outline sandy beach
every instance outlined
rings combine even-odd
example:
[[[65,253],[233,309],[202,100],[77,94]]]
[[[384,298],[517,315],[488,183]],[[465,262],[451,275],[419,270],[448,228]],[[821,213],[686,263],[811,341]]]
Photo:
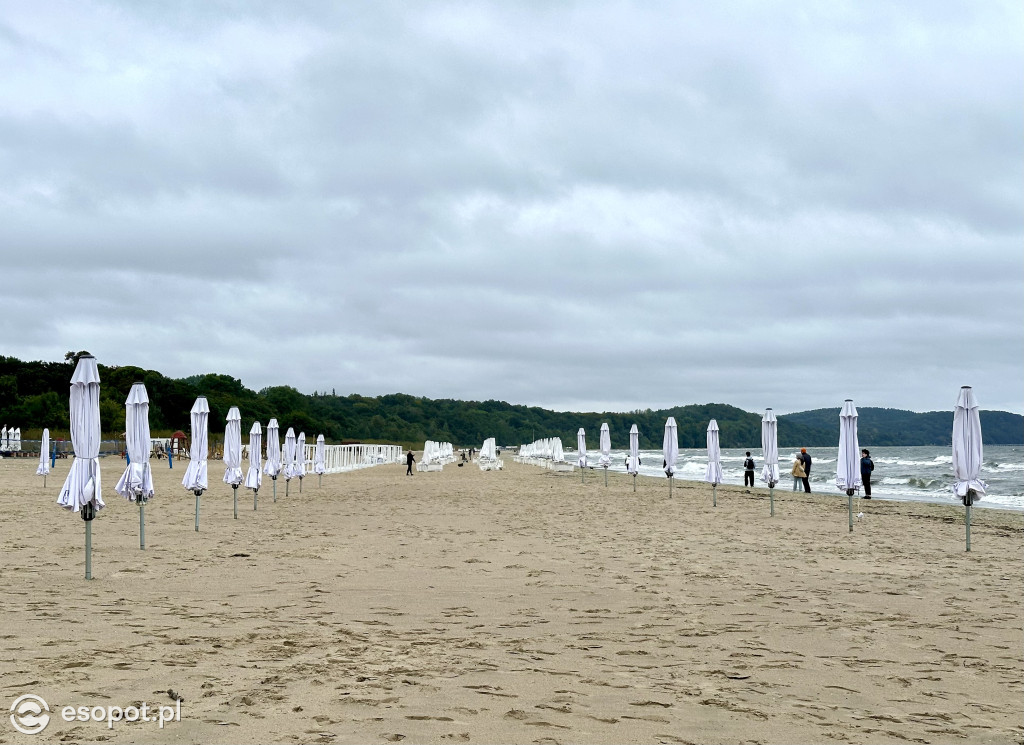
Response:
[[[845,497],[776,491],[776,517],[769,517],[768,490],[721,486],[714,509],[709,485],[678,481],[670,500],[666,481],[615,476],[558,474],[506,460],[502,473],[455,466],[409,478],[398,464],[305,480],[301,492],[279,480],[277,503],[267,479],[255,513],[251,491],[240,489],[237,521],[220,461],[210,461],[210,491],[202,497],[201,532],[194,531],[194,497],[180,486],[185,464],[152,461],[157,494],[146,510],[146,551],[139,551],[138,509],[112,493],[125,462],[102,459],[105,508],[93,524],[93,581],[84,581],[84,521],[54,504],[71,461],[59,461],[45,491],[33,458],[0,460],[4,605],[0,675],[5,710],[20,694],[36,693],[50,705],[51,722],[38,736],[19,735],[5,715],[0,742],[555,743],[1022,742],[1023,515],[975,509],[971,554],[964,551],[963,509],[920,503],[859,502],[865,514],[848,533]],[[59,713],[64,706],[174,705],[169,689],[182,697],[180,723],[65,722]]]

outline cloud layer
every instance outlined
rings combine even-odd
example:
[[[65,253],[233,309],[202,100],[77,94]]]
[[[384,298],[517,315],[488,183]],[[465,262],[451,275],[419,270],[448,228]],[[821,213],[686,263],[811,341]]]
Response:
[[[1012,3],[790,4],[706,3],[212,3],[14,2],[0,19],[0,218],[2,354],[56,360],[68,349],[89,349],[107,364],[137,364],[177,376],[213,371],[239,376],[250,388],[289,383],[301,389],[505,400],[568,409],[623,410],[712,401],[783,412],[837,405],[848,396],[861,405],[930,410],[952,408],[959,385],[973,383],[982,406],[1023,412],[1024,238],[1024,49],[1018,33],[1024,10]]]

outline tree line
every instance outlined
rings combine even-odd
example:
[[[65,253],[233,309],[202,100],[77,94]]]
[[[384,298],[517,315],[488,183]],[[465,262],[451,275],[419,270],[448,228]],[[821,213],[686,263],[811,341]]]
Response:
[[[566,448],[574,449],[578,427],[586,429],[589,447],[596,450],[601,423],[609,423],[613,449],[626,449],[631,424],[638,424],[641,449],[660,449],[666,417],[676,418],[680,448],[705,448],[707,422],[714,417],[718,421],[722,448],[760,448],[761,415],[726,404],[707,404],[628,412],[561,412],[492,400],[472,401],[433,399],[398,393],[372,397],[318,392],[304,394],[290,386],[272,386],[255,392],[228,375],[212,373],[176,379],[134,366],[100,366],[100,414],[102,431],[111,438],[124,431],[125,400],[133,382],[144,382],[150,399],[150,425],[155,437],[179,430],[189,433],[191,407],[199,394],[207,397],[210,408],[209,428],[212,435],[223,431],[228,408],[238,405],[243,417],[243,433],[256,420],[265,426],[271,417],[277,418],[282,428],[292,427],[312,437],[322,433],[329,442],[389,442],[417,448],[427,439],[451,442],[458,446],[478,446],[488,437],[495,437],[500,445],[519,445],[543,437],[561,437]],[[69,352],[63,362],[24,361],[0,355],[0,423],[21,427],[23,440],[36,438],[43,427],[50,428],[52,438],[69,437],[68,394],[71,376],[81,352]],[[860,442],[874,446],[949,445],[951,436],[952,411],[922,413],[869,407],[859,409]],[[778,416],[779,441],[782,447],[837,446],[839,407]],[[982,425],[985,444],[1024,444],[1024,416],[1005,412],[982,411]]]

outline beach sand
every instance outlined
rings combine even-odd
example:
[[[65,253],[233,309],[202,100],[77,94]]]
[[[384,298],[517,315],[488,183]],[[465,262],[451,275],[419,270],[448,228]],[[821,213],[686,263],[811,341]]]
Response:
[[[404,463],[323,477],[306,476],[302,489],[279,480],[276,504],[267,479],[254,513],[251,491],[240,489],[237,521],[220,461],[209,462],[211,489],[202,497],[201,532],[194,532],[194,497],[180,486],[185,464],[152,460],[158,495],[146,509],[146,551],[139,551],[138,508],[112,493],[125,461],[102,459],[105,508],[93,524],[93,581],[84,581],[84,521],[54,504],[71,461],[59,461],[44,490],[33,459],[0,460],[4,606],[0,742],[318,742],[322,743],[905,742],[1021,743],[1022,733],[1022,542],[1024,515],[975,509],[971,554],[964,551],[963,507],[860,501],[864,515],[848,533],[845,496],[776,492],[776,517],[769,517],[768,490],[721,486],[713,509],[709,485],[677,481],[672,500],[665,480],[619,476],[557,474],[505,458],[504,472],[482,472],[473,465],[406,477]],[[61,706],[173,705],[168,688],[181,695],[181,722],[115,724],[62,721]],[[5,711],[24,692],[46,699],[54,716],[44,733],[30,737],[15,732]]]

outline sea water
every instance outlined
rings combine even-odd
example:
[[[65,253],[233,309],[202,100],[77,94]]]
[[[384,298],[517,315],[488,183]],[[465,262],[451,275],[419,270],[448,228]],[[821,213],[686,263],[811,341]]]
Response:
[[[872,499],[931,502],[955,505],[962,503],[953,494],[952,452],[950,447],[917,446],[913,447],[869,447],[875,467],[872,477]],[[985,446],[980,478],[987,483],[987,493],[975,506],[1024,511],[1024,446]],[[812,492],[845,496],[836,486],[837,448],[807,448],[813,459],[810,480]],[[674,478],[693,481],[703,481],[707,463],[707,449],[680,449]],[[745,449],[722,449],[721,456],[724,484],[742,485]],[[640,451],[640,475],[665,478],[662,451]],[[780,482],[775,490],[790,490],[792,486],[791,466],[799,448],[780,448],[779,457]],[[610,471],[625,473],[625,450],[612,450]],[[763,463],[760,448],[750,450],[755,461],[755,486],[766,487],[760,479]],[[588,450],[588,465],[596,466],[600,453]],[[579,461],[576,453],[566,451],[565,458],[570,464]]]

